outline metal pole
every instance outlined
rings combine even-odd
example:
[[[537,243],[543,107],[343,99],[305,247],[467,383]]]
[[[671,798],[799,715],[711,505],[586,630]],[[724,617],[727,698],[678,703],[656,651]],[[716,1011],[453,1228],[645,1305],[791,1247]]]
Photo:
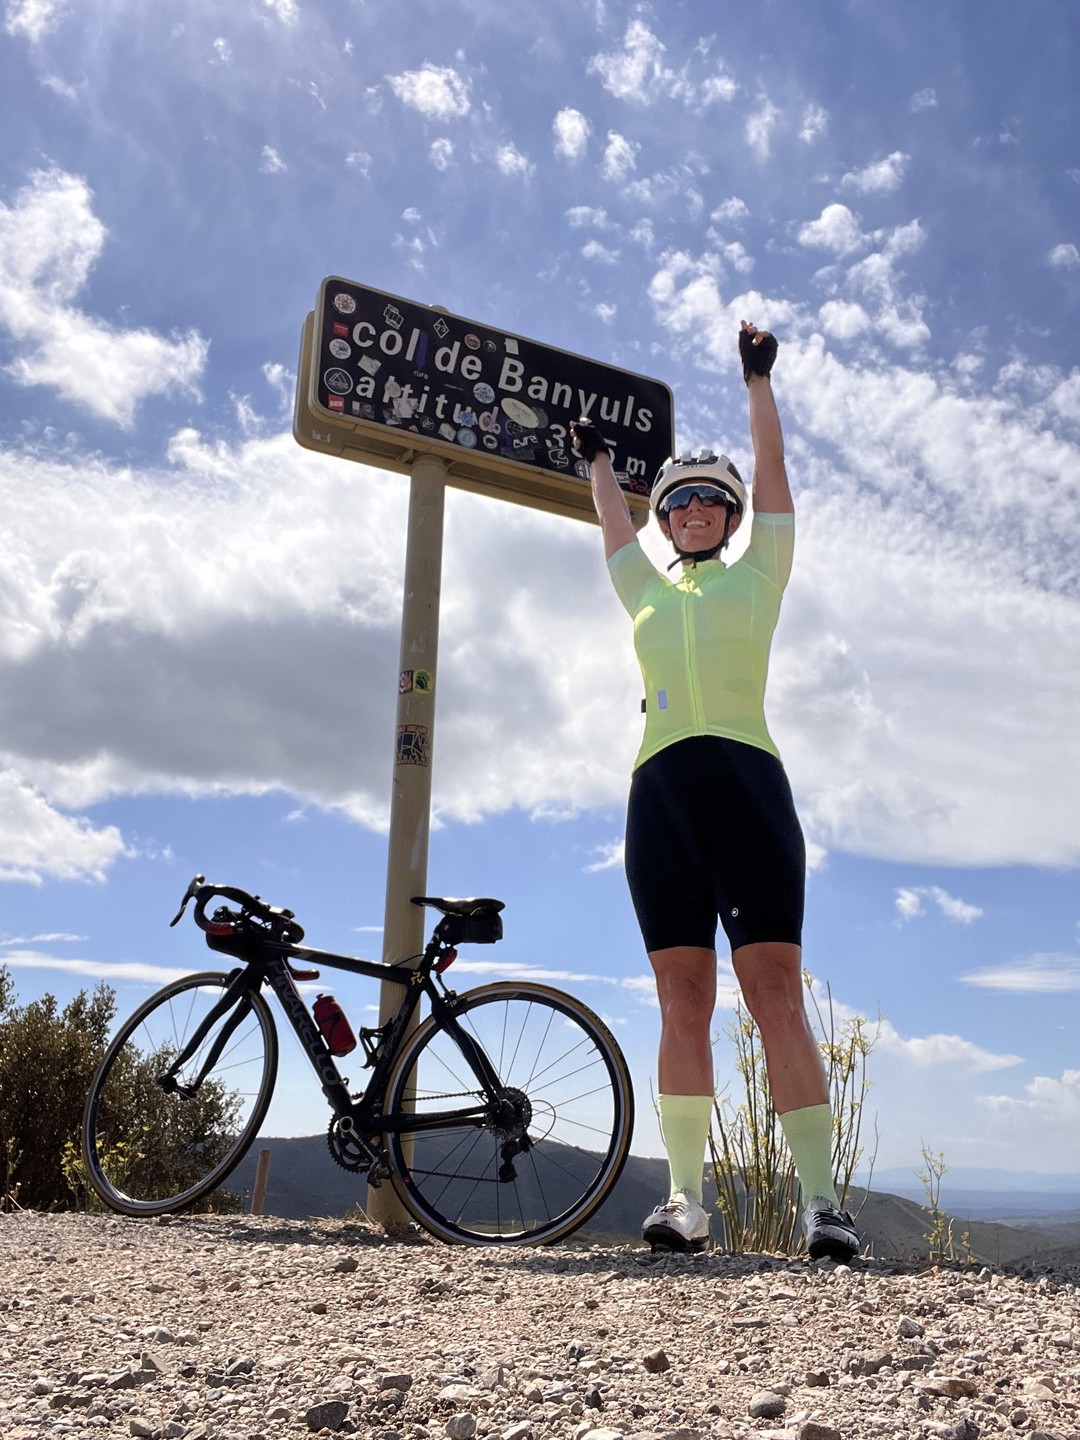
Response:
[[[384,922],[383,961],[399,964],[424,949],[426,912],[410,903],[411,897],[426,893],[435,705],[435,684],[439,626],[446,463],[436,456],[419,455],[412,465],[401,630],[400,664]],[[390,1232],[408,1225],[409,1217],[388,1184],[368,1190],[367,1214]],[[380,1025],[401,1006],[403,987],[384,981],[380,994]]]

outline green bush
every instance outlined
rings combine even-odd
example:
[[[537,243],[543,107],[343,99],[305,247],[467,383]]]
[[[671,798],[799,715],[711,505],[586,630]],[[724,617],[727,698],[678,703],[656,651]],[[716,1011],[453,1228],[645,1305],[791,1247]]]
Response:
[[[6,1204],[35,1209],[71,1208],[78,1200],[62,1163],[66,1146],[78,1143],[83,1103],[104,1048],[115,1012],[115,994],[102,983],[89,995],[83,990],[61,1010],[52,994],[17,1007],[9,974],[0,968],[0,1209]]]
[[[102,983],[89,995],[83,990],[61,1011],[51,994],[22,1006],[15,1005],[10,975],[0,966],[0,1210],[14,1208],[41,1210],[103,1208],[90,1186],[81,1149],[81,1126],[86,1097],[107,1045],[116,1009],[115,992]],[[137,1194],[168,1186],[175,1194],[194,1181],[230,1144],[236,1128],[239,1099],[217,1082],[206,1082],[197,1095],[178,1107],[154,1082],[163,1064],[161,1054],[143,1055],[136,1044],[123,1051],[100,1098],[99,1133],[113,1182],[132,1183]],[[237,1210],[240,1198],[220,1189],[204,1199],[202,1208]],[[193,1171],[191,1156],[197,1142],[199,1165]]]

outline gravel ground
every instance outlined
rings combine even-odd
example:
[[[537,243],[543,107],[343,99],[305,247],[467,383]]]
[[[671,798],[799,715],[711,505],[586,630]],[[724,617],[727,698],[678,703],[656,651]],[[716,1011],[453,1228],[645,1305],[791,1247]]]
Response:
[[[496,1437],[500,1440],[653,1440],[786,1436],[804,1440],[861,1440],[1024,1436],[1028,1440],[1080,1440],[1080,1290],[1075,1279],[861,1261],[849,1268],[763,1256],[656,1257],[632,1247],[495,1251],[390,1241],[368,1229],[339,1222],[214,1217],[135,1221],[113,1216],[0,1214],[0,1437],[145,1437],[149,1440],[228,1440],[346,1434],[389,1440]]]

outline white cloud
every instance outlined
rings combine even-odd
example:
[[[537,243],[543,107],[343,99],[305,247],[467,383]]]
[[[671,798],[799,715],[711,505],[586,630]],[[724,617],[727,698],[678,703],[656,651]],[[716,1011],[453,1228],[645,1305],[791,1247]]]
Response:
[[[1058,1078],[1035,1074],[1019,1055],[993,1053],[955,1034],[902,1038],[886,1020],[883,1024],[868,1064],[873,1086],[866,1104],[875,1111],[879,1166],[910,1163],[924,1145],[943,1154],[951,1170],[967,1166],[998,1167],[1008,1170],[1039,1169],[1051,1173],[1076,1171],[1076,1146],[1062,1146],[1062,1136],[1075,1136],[1080,1126],[1080,1071],[1066,1071]],[[1002,1093],[1011,1078],[1012,1093]]]
[[[561,157],[572,162],[581,159],[585,153],[591,129],[588,119],[579,111],[570,107],[559,110],[553,122],[553,131],[555,138],[555,153]]]
[[[288,26],[295,26],[299,19],[299,11],[296,0],[263,0],[264,5],[284,24]]]
[[[629,22],[621,50],[593,57],[588,64],[588,71],[599,75],[605,88],[618,99],[644,104],[666,89],[671,83],[673,73],[664,66],[662,58],[667,49],[640,18]]]
[[[914,918],[924,913],[921,893],[918,889],[902,888],[896,892],[895,906],[902,919],[906,920]]]
[[[208,345],[195,331],[168,340],[147,329],[117,329],[89,316],[74,306],[104,248],[106,231],[93,212],[91,192],[84,179],[54,169],[34,174],[9,207],[0,202],[0,325],[15,341],[15,356],[7,370],[21,385],[51,385],[73,403],[99,417],[128,427],[142,398],[180,388],[193,394],[206,362]]]
[[[733,222],[743,220],[749,216],[749,209],[743,200],[737,197],[730,197],[712,211],[710,215],[711,220],[721,222]]]
[[[985,1097],[982,1103],[986,1117],[978,1129],[996,1140],[1003,1168],[1020,1168],[1033,1153],[1046,1156],[1044,1163],[1049,1172],[1076,1170],[1075,1136],[1080,1132],[1080,1069],[1064,1071],[1060,1078],[1037,1076],[1027,1084],[1021,1096],[997,1095]],[[1063,1137],[1073,1137],[1072,1145],[1062,1143]]]
[[[644,218],[636,222],[629,232],[631,241],[650,251],[655,243],[655,233],[653,223],[650,219]]]
[[[609,325],[613,323],[617,315],[617,306],[613,304],[604,302],[600,302],[595,307],[594,312],[605,325]]]
[[[1074,370],[1071,374],[1054,387],[1049,397],[1049,403],[1058,414],[1075,424],[1080,424],[1080,370]]]
[[[932,88],[926,88],[917,92],[912,96],[910,108],[914,112],[937,107],[938,103],[936,91]]]
[[[572,229],[591,227],[603,230],[612,228],[606,212],[602,207],[582,206],[573,206],[565,212],[565,218]]]
[[[1017,993],[1051,994],[1080,991],[1080,956],[1064,954],[1035,954],[1013,962],[989,967],[962,975],[961,982],[976,988]]]
[[[895,907],[902,919],[912,919],[924,913],[923,900],[928,899],[934,902],[945,917],[963,924],[969,924],[984,914],[981,908],[954,897],[938,885],[897,889]]]
[[[866,234],[861,231],[856,216],[844,205],[835,203],[826,207],[819,218],[800,227],[796,235],[801,245],[831,250],[841,262],[872,245],[879,247],[850,265],[846,272],[838,265],[818,273],[817,282],[834,294],[845,289],[853,299],[846,301],[832,300],[823,305],[819,316],[825,332],[846,340],[873,327],[875,334],[899,349],[916,350],[929,340],[931,331],[924,318],[925,298],[917,294],[904,295],[897,261],[921,248],[927,237],[918,219],[894,228]]]
[[[875,1049],[894,1058],[900,1058],[909,1066],[919,1070],[953,1069],[970,1074],[983,1074],[1013,1068],[1023,1063],[1022,1057],[1014,1054],[992,1052],[958,1035],[941,1033],[927,1036],[902,1037],[888,1020],[882,1020],[877,1031]]]
[[[471,109],[469,82],[451,67],[437,66],[426,61],[419,70],[388,77],[393,93],[404,103],[430,119],[447,120],[464,117]]]
[[[737,274],[747,274],[753,270],[755,263],[754,259],[740,242],[731,242],[721,247],[721,253],[725,260]]]
[[[841,256],[848,254],[864,245],[865,239],[853,214],[844,204],[832,203],[824,208],[817,220],[805,223],[797,233],[799,243],[808,247],[828,249]]]
[[[366,178],[370,176],[372,163],[372,157],[368,152],[358,151],[346,153],[345,162],[347,167],[358,171]]]
[[[530,178],[535,168],[531,162],[511,143],[505,143],[497,147],[495,158],[496,166],[503,175],[515,177]]]
[[[700,112],[717,103],[730,103],[739,92],[738,82],[727,71],[722,61],[716,62],[712,70],[703,76],[694,72],[689,63],[676,70],[665,64],[666,46],[639,17],[629,23],[620,49],[593,57],[588,63],[588,71],[599,75],[606,90],[620,100],[641,105],[651,104],[665,97],[677,100],[687,107]]]
[[[276,174],[286,172],[288,167],[277,150],[269,145],[264,145],[261,152],[260,169],[264,174]]]
[[[78,93],[74,87],[57,75],[44,75],[41,79],[42,86],[70,101],[77,101]]]
[[[215,54],[215,63],[226,65],[230,64],[232,60],[232,51],[231,47],[226,39],[219,37],[213,41],[212,47]]]
[[[812,103],[806,107],[798,137],[805,143],[812,144],[827,131],[829,117],[827,112],[820,106]]]
[[[0,770],[0,880],[39,884],[46,879],[84,879],[103,880],[109,867],[126,852],[121,833],[113,825],[96,830],[86,819],[61,813],[11,769]]]
[[[609,870],[622,868],[624,858],[624,840],[620,839],[596,847],[594,852],[597,858],[583,867],[586,873],[599,873]]]
[[[452,142],[444,136],[433,141],[429,149],[429,158],[436,169],[440,171],[446,171],[453,162],[454,146]]]
[[[772,140],[781,118],[780,111],[767,99],[763,99],[758,110],[747,119],[745,132],[747,142],[756,159],[762,163],[768,160],[771,153]]]
[[[0,948],[18,947],[32,945],[64,943],[82,943],[87,937],[82,935],[62,932],[48,932],[32,936],[14,936],[0,935]]]
[[[616,182],[624,180],[636,167],[636,157],[640,147],[617,132],[609,132],[602,167],[602,173],[605,179]]]
[[[740,88],[736,80],[721,66],[717,71],[701,80],[685,71],[675,79],[670,92],[673,97],[681,100],[687,107],[700,112],[717,103],[730,104],[739,93]]]
[[[1050,264],[1057,268],[1070,268],[1080,265],[1080,250],[1074,243],[1063,243],[1054,247],[1050,252],[1048,258]]]
[[[14,969],[37,970],[41,969],[56,970],[67,974],[114,983],[139,983],[156,988],[183,978],[192,972],[186,968],[176,968],[137,962],[103,962],[90,959],[72,959],[55,957],[43,952],[14,950],[0,957],[0,963]]]
[[[295,391],[296,375],[279,362],[268,362],[262,366],[262,374],[268,385],[275,393],[282,415],[291,412]]]
[[[39,42],[49,30],[53,29],[66,7],[65,0],[9,0],[5,14],[5,31],[12,36],[24,35],[32,42]]]
[[[841,301],[827,301],[819,309],[819,321],[826,335],[845,341],[856,338],[869,330],[872,324],[870,317],[860,304]]]
[[[889,193],[897,189],[903,181],[905,172],[910,156],[902,152],[896,151],[880,161],[875,162],[858,171],[847,172],[842,178],[841,186],[846,189],[851,189],[862,194],[880,194]]]
[[[610,249],[597,240],[593,239],[587,242],[581,249],[582,256],[586,259],[610,265],[617,263],[619,256],[619,251]]]

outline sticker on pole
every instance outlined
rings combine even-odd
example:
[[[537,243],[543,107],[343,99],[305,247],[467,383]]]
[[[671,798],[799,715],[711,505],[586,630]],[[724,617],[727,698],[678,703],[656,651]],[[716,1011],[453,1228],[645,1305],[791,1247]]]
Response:
[[[397,727],[396,764],[426,767],[430,764],[430,735],[429,726],[404,725]]]
[[[409,693],[432,694],[434,689],[434,681],[431,672],[423,669],[402,671],[399,680],[399,694]]]

